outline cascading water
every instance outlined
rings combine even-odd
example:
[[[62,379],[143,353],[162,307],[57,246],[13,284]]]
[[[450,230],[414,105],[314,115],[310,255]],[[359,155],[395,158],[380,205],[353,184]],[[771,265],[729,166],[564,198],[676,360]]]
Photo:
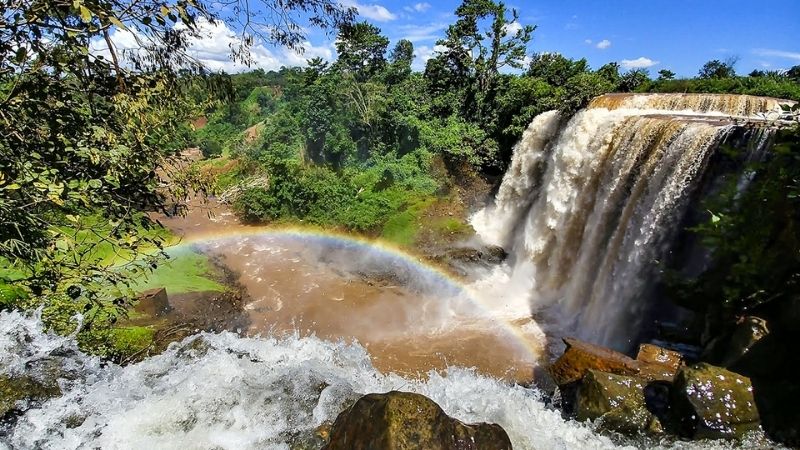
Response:
[[[484,240],[510,250],[513,267],[509,267],[508,284],[524,283],[533,312],[557,324],[561,330],[601,344],[624,350],[630,348],[650,304],[648,299],[662,259],[671,247],[680,223],[716,151],[742,118],[759,120],[780,118],[780,100],[734,95],[666,94],[638,95],[613,94],[599,97],[564,124],[557,112],[547,112],[535,118],[514,151],[513,161],[501,184],[494,204],[473,215],[472,224]],[[752,133],[745,160],[762,158],[771,138],[770,129]],[[742,174],[742,189],[752,174]]]

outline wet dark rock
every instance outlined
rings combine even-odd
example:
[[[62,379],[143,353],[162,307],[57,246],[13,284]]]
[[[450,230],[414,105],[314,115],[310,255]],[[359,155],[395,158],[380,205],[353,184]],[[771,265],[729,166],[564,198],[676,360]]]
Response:
[[[18,376],[0,375],[0,419],[3,419],[17,407],[17,403],[21,401],[31,401],[38,402],[61,395],[61,391],[54,379],[51,383],[45,383],[29,376]]]
[[[488,245],[478,248],[466,247],[450,248],[438,255],[434,256],[435,259],[446,263],[458,271],[466,273],[466,268],[473,267],[482,267],[486,268],[500,264],[507,258],[508,254],[502,247]]]
[[[639,376],[649,381],[671,381],[683,363],[683,358],[680,353],[652,344],[641,344],[636,359],[639,364]]]
[[[702,363],[682,368],[677,374],[672,391],[672,413],[681,434],[690,437],[699,439],[740,438],[747,432],[758,429],[760,425],[759,414],[753,394],[753,389],[749,378],[710,364]]]
[[[758,317],[749,316],[741,319],[737,324],[732,333],[728,344],[721,359],[720,365],[724,367],[729,367],[735,364],[759,341],[769,334],[769,330],[766,320]]]
[[[152,317],[159,317],[169,312],[171,308],[170,306],[166,288],[161,287],[148,290],[143,292],[137,296],[135,307],[136,311]]]
[[[650,430],[656,431],[660,429],[660,424],[656,424],[657,420],[648,409],[645,401],[644,390],[647,382],[641,378],[619,375],[597,371],[590,369],[583,378],[577,391],[576,412],[578,420],[595,420],[601,428],[623,433],[632,434]]]
[[[556,383],[561,387],[581,380],[589,370],[594,370],[619,375],[637,376],[639,372],[639,364],[634,360],[623,354],[614,351],[607,348],[584,342],[571,338],[565,338],[566,349],[562,356],[549,367],[549,371]]]
[[[330,442],[323,448],[327,450],[361,450],[374,449],[397,450],[415,450],[419,449],[434,450],[483,450],[503,450],[513,448],[506,433],[499,425],[482,423],[469,425],[447,416],[436,403],[422,395],[403,392],[393,391],[385,394],[369,394],[362,397],[354,404],[338,416],[330,433]]]
[[[641,344],[636,359],[639,361],[654,364],[664,365],[676,372],[683,362],[683,358],[681,354],[675,351],[669,350],[659,346],[651,344]]]

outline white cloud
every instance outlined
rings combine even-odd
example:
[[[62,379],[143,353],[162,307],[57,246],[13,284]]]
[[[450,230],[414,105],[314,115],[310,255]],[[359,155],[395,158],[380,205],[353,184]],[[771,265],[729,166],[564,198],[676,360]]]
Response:
[[[276,70],[283,66],[289,67],[296,66],[306,66],[307,60],[317,57],[327,60],[333,59],[333,53],[332,45],[315,46],[308,41],[301,43],[302,53],[285,48],[270,49],[262,44],[253,45],[250,49],[251,67],[231,60],[231,47],[235,47],[241,44],[240,35],[227,26],[223,21],[212,24],[202,18],[197,21],[200,32],[200,38],[191,39],[187,52],[210,70],[234,73],[248,70],[252,68],[262,68],[266,70]],[[139,47],[136,38],[130,31],[115,29],[111,34],[111,39],[114,44],[118,54],[128,51],[136,51]],[[103,40],[93,41],[90,47],[93,54],[109,57],[109,52]]]
[[[383,6],[378,4],[361,4],[356,0],[342,0],[340,3],[344,6],[355,8],[361,16],[380,22],[385,22],[397,19],[396,15]]]
[[[769,57],[774,57],[794,60],[796,61],[800,61],[800,52],[796,52],[788,51],[773,49],[765,49],[762,48],[758,49],[754,49],[753,53],[760,56]]]
[[[507,34],[512,36],[514,35],[523,28],[521,24],[519,22],[515,21],[505,25],[504,28]]]
[[[447,50],[447,47],[440,45],[436,45],[432,47],[426,46],[420,46],[415,49],[414,53],[415,59],[412,65],[413,69],[419,71],[423,70],[428,60],[435,56],[435,53],[440,52]]]
[[[584,42],[589,45],[590,45],[594,42],[590,39],[586,39]]]
[[[442,35],[442,31],[447,27],[447,23],[433,23],[426,25],[419,25],[409,24],[400,26],[399,30],[402,34],[403,38],[415,42],[434,40],[439,39]]]
[[[608,39],[604,39],[602,40],[596,44],[596,48],[603,50],[609,48],[611,45],[611,41],[607,40]]]
[[[653,66],[659,64],[659,61],[655,61],[645,57],[641,57],[631,60],[626,60],[624,59],[619,62],[622,68],[629,69],[639,69],[648,68]]]
[[[431,4],[426,2],[420,2],[422,3],[418,3],[404,7],[404,11],[405,10],[409,12],[420,12],[418,13],[424,12],[431,8]]]

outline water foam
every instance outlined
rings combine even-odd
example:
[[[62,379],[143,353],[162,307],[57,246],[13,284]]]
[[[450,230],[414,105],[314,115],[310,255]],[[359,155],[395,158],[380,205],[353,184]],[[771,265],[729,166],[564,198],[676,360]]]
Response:
[[[288,449],[309,434],[319,425],[332,419],[361,393],[401,390],[420,393],[438,402],[447,413],[465,422],[487,421],[500,424],[508,432],[515,449],[619,449],[619,443],[595,433],[590,426],[561,418],[561,413],[546,406],[539,391],[482,376],[469,369],[451,368],[441,373],[431,373],[423,380],[382,373],[373,368],[366,350],[356,343],[334,342],[296,335],[244,338],[231,333],[197,335],[172,345],[165,353],[130,366],[101,365],[98,360],[76,351],[73,340],[40,332],[41,320],[16,313],[1,313],[0,318],[0,354],[4,355],[0,373],[16,372],[29,363],[54,354],[70,354],[69,361],[84,368],[82,381],[61,383],[64,395],[25,411],[11,428],[0,429],[0,445],[23,449],[148,448],[171,449]],[[730,443],[648,443],[638,445],[678,448],[732,448]]]

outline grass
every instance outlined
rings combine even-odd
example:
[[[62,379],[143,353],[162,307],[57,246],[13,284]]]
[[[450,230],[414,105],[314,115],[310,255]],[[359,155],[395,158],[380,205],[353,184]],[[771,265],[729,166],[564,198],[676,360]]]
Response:
[[[139,326],[126,326],[124,327],[115,327],[110,330],[110,341],[113,345],[115,354],[127,357],[142,351],[152,345],[155,334],[154,328]]]
[[[386,221],[381,235],[382,239],[401,245],[412,245],[415,243],[420,227],[419,219],[421,215],[429,206],[435,202],[434,197],[427,197],[412,203],[403,211],[392,216]]]
[[[216,281],[212,277],[215,270],[206,256],[186,249],[170,252],[170,259],[161,263],[146,279],[134,281],[131,287],[134,291],[139,292],[154,288],[165,287],[169,295],[193,292],[202,292],[206,291],[221,292],[226,290],[225,286]]]
[[[459,218],[442,218],[434,221],[433,226],[434,229],[439,232],[449,234],[467,234],[471,232],[471,227],[463,220]]]

